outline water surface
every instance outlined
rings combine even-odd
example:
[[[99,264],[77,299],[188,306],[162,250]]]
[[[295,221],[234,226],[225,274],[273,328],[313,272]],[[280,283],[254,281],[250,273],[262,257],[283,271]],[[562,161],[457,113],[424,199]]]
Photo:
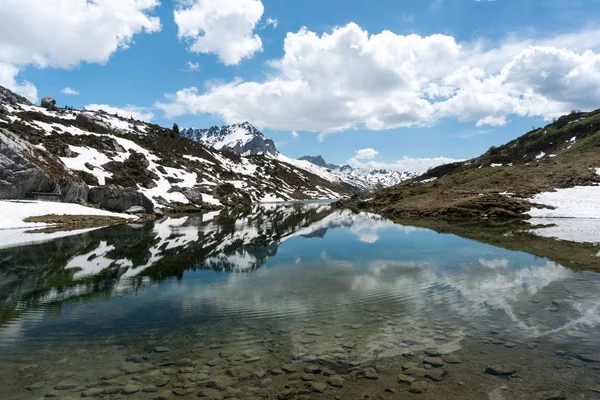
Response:
[[[72,398],[87,396],[140,399],[177,398],[334,398],[349,399],[370,398],[548,399],[553,398],[596,399],[600,390],[600,275],[592,272],[575,272],[552,261],[421,228],[398,225],[377,216],[330,209],[326,204],[263,206],[246,215],[209,215],[166,219],[152,223],[107,228],[25,246],[0,249],[0,370],[1,399]]]

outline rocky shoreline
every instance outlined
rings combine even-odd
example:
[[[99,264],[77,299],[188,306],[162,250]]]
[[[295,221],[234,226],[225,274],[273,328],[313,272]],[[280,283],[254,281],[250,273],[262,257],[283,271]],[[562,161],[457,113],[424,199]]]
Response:
[[[531,218],[525,213],[535,207],[540,207],[526,200],[495,193],[485,194],[464,194],[453,197],[449,194],[445,193],[425,206],[418,204],[390,204],[392,201],[382,201],[388,193],[384,190],[371,197],[354,196],[349,199],[335,202],[332,206],[336,208],[346,208],[357,211],[363,211],[375,213],[391,219],[403,219],[408,220],[428,218],[451,220],[480,219],[516,219],[525,220]]]

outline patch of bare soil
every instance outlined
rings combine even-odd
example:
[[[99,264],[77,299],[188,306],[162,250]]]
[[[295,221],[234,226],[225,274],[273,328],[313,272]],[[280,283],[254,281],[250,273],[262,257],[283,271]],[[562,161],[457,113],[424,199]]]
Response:
[[[51,227],[33,231],[34,232],[41,232],[45,233],[80,229],[106,226],[123,224],[134,220],[134,218],[129,219],[118,217],[108,216],[74,215],[46,215],[44,216],[39,216],[29,217],[24,220],[26,222],[31,222],[52,224]]]

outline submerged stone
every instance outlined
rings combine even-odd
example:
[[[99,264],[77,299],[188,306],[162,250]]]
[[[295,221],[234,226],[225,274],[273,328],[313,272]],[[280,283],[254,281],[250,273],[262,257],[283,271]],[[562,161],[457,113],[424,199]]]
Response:
[[[221,376],[216,376],[212,378],[208,381],[206,385],[208,388],[212,388],[220,390],[224,390],[228,387],[233,385],[235,382],[233,379],[225,375],[219,375]]]
[[[313,382],[311,386],[312,387],[312,391],[318,393],[323,393],[327,390],[327,386],[325,383],[317,382]]]
[[[451,354],[447,354],[442,356],[442,360],[446,363],[451,364],[458,364],[462,363],[462,361],[460,357],[456,355]]]
[[[154,351],[157,353],[165,353],[170,351],[171,350],[167,347],[161,346],[157,346],[159,347],[155,347]]]
[[[138,385],[132,384],[128,384],[122,389],[122,393],[125,395],[129,395],[134,394],[140,391],[141,389],[142,388]]]
[[[329,384],[330,385],[334,387],[341,388],[344,386],[345,381],[342,377],[335,375],[330,377],[329,377],[327,381]]]
[[[436,357],[426,357],[422,360],[424,364],[428,364],[434,367],[441,367],[445,364],[442,358]]]
[[[429,386],[426,382],[422,381],[416,381],[411,384],[408,389],[409,392],[419,394],[424,392],[428,390]]]
[[[105,389],[103,388],[91,388],[87,390],[86,390],[81,393],[81,397],[84,398],[93,397],[97,397],[103,394],[105,394]]]
[[[517,371],[513,369],[503,366],[495,365],[497,366],[490,366],[486,367],[485,372],[491,375],[500,376],[510,376],[516,373]]]
[[[397,378],[398,383],[405,384],[409,384],[413,383],[416,379],[414,377],[407,375],[403,374],[399,374]]]

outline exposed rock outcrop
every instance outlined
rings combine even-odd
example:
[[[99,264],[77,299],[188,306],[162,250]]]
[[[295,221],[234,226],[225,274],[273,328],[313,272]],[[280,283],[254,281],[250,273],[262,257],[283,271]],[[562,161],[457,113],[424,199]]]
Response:
[[[68,203],[74,203],[87,204],[88,202],[89,193],[90,189],[88,185],[82,182],[77,182],[66,180],[61,179],[59,183],[59,192],[61,195],[61,201]]]
[[[332,164],[328,164],[321,155],[317,155],[319,156],[304,156],[299,158],[299,160],[302,160],[311,162],[312,164],[326,168],[339,168],[339,166]]]
[[[16,135],[0,127],[0,199],[24,199],[27,193],[33,192],[50,193],[60,194],[62,202],[72,202],[83,203],[87,202],[89,188],[86,184],[74,177],[68,180],[66,176],[61,176],[57,179],[34,162],[42,162],[47,165],[57,160],[47,159],[42,159],[35,157],[35,148],[30,147],[28,143],[23,141]]]
[[[15,105],[16,104],[20,104],[31,105],[31,103],[25,98],[1,86],[0,87],[0,103],[7,104]]]
[[[134,189],[121,187],[114,185],[108,185],[92,188],[89,193],[89,202],[98,205],[102,208],[110,211],[119,212],[125,212],[135,206],[142,206],[147,214],[152,214],[154,211],[153,203],[143,194]]]

